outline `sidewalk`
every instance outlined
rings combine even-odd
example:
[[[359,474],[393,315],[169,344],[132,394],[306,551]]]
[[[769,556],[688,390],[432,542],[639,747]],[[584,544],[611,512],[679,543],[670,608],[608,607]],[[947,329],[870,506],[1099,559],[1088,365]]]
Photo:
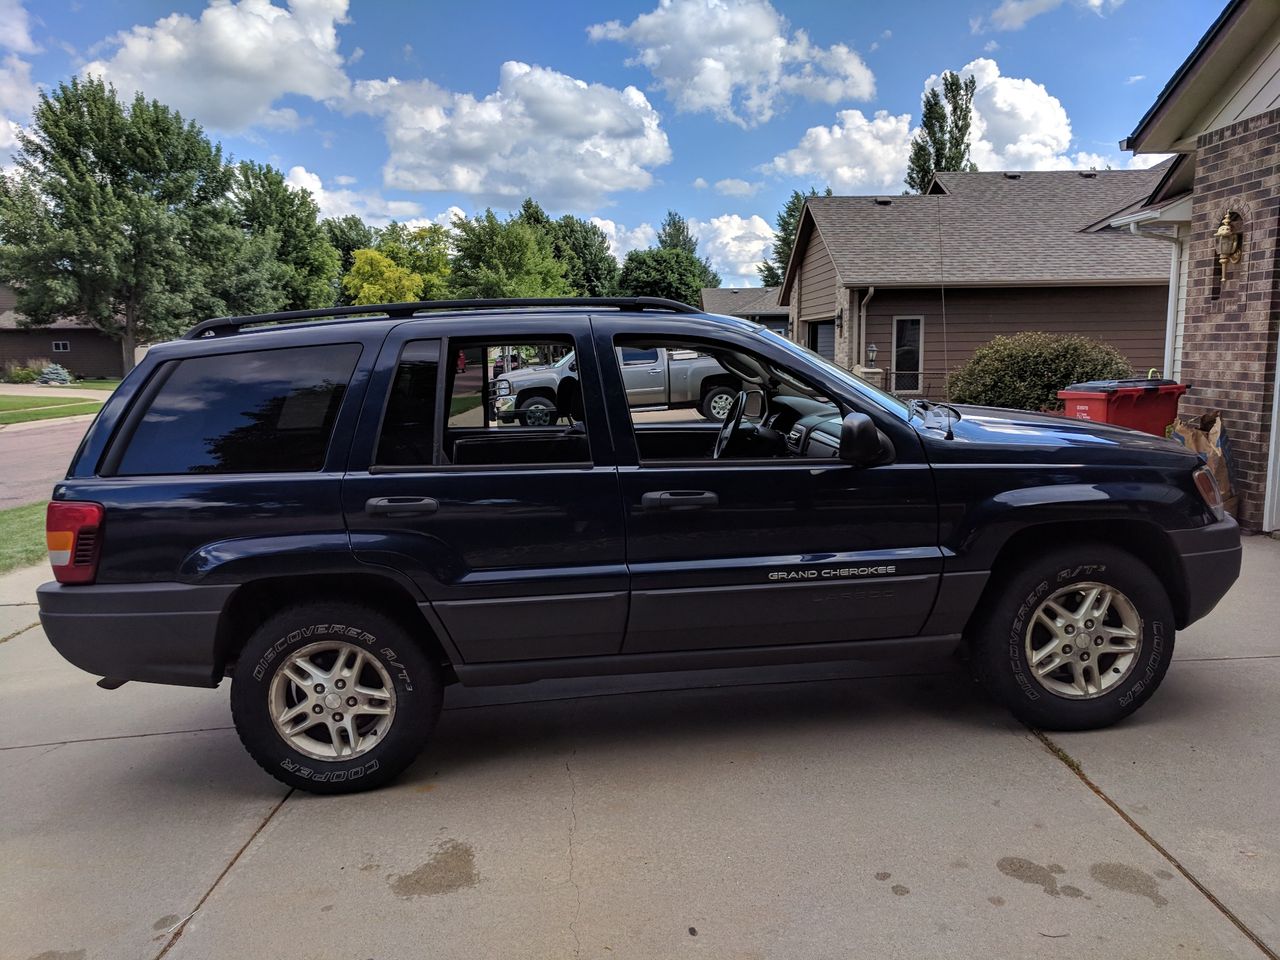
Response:
[[[0,395],[15,396],[82,398],[97,400],[104,402],[112,395],[112,391],[48,385],[0,383]]]

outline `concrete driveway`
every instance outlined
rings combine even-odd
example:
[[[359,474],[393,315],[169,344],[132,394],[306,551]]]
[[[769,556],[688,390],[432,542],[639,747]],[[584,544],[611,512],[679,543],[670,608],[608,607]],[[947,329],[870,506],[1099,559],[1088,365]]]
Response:
[[[1280,655],[1280,542],[1250,539],[1244,578],[1217,612],[1179,637],[1178,659],[1157,698],[1132,720],[1112,730],[1041,740],[977,697],[950,663],[861,670],[847,666],[551,683],[483,692],[452,688],[434,748],[392,789],[328,800],[286,791],[252,765],[229,726],[226,693],[132,684],[108,693],[55,656],[23,604],[40,571],[8,578],[0,614],[0,642],[0,931],[0,956],[6,958],[477,958],[1050,957],[1075,958],[1275,957],[1280,945]]]

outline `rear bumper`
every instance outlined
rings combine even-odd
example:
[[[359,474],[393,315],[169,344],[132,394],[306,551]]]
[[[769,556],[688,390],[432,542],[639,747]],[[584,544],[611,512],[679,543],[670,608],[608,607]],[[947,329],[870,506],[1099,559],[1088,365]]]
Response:
[[[1238,578],[1241,567],[1242,551],[1239,528],[1235,520],[1229,516],[1223,520],[1200,528],[1169,532],[1182,564],[1186,586],[1185,619],[1178,627],[1184,627],[1202,618],[1212,610]]]
[[[92,674],[109,678],[204,687],[216,687],[221,679],[217,642],[217,630],[221,612],[235,585],[190,585],[177,583],[69,585],[50,582],[39,587],[37,595],[43,629],[56,650],[72,664]]]

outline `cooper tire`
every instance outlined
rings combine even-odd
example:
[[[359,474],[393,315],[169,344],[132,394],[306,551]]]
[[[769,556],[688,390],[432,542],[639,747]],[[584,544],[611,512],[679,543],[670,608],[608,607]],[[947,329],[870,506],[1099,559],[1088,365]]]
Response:
[[[1112,546],[1083,544],[1051,552],[1018,565],[998,592],[983,599],[989,606],[971,634],[971,666],[976,679],[991,697],[1006,706],[1017,718],[1037,729],[1068,731],[1103,728],[1128,716],[1149,699],[1166,674],[1174,652],[1175,626],[1170,600],[1158,578],[1139,559]],[[1076,621],[1070,615],[1074,605],[1082,603],[1096,588],[1101,590],[1097,610],[1111,591],[1108,625],[1084,630],[1093,619]],[[1137,636],[1134,653],[1112,652],[1111,644],[1124,642],[1129,632]],[[1077,658],[1095,656],[1093,670],[1079,675]],[[1055,627],[1073,635],[1056,635],[1062,644],[1052,648]],[[1041,656],[1034,671],[1031,660]]]
[[[233,673],[231,708],[236,731],[248,752],[266,772],[290,787],[320,794],[350,793],[387,784],[413,762],[432,735],[442,704],[443,688],[438,667],[400,624],[374,609],[347,603],[306,603],[286,608],[265,621],[244,644]],[[304,693],[310,700],[287,707],[287,712],[302,713],[295,722],[305,724],[315,709],[314,725],[289,740],[272,716],[281,717],[281,690],[292,691],[295,702],[303,696],[294,675],[318,681]],[[358,664],[342,681],[300,670],[298,664],[305,661],[322,674],[333,667],[339,651],[346,651],[347,665]],[[351,756],[324,756],[326,735],[339,746],[328,748],[338,755],[345,748]],[[335,715],[341,717],[343,730],[336,732],[324,728]],[[355,742],[346,734],[346,726],[354,732]],[[384,717],[373,715],[374,709],[384,710]],[[322,696],[334,701],[325,707]]]
[[[713,386],[707,391],[699,405],[699,412],[705,419],[715,422],[723,422],[728,407],[737,396],[739,390],[726,386]],[[722,410],[718,416],[716,410]]]

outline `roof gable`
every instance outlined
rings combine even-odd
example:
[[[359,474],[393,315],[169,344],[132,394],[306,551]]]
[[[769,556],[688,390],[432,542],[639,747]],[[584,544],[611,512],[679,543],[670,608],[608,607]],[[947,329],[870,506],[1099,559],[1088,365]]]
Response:
[[[842,286],[921,286],[950,285],[989,286],[1158,283],[1168,281],[1168,252],[1163,246],[1128,234],[1084,231],[1115,211],[1146,199],[1167,168],[1167,163],[1146,170],[997,173],[938,173],[934,182],[943,192],[895,197],[850,196],[810,198],[806,203],[781,298],[787,303],[807,242],[825,242]]]

